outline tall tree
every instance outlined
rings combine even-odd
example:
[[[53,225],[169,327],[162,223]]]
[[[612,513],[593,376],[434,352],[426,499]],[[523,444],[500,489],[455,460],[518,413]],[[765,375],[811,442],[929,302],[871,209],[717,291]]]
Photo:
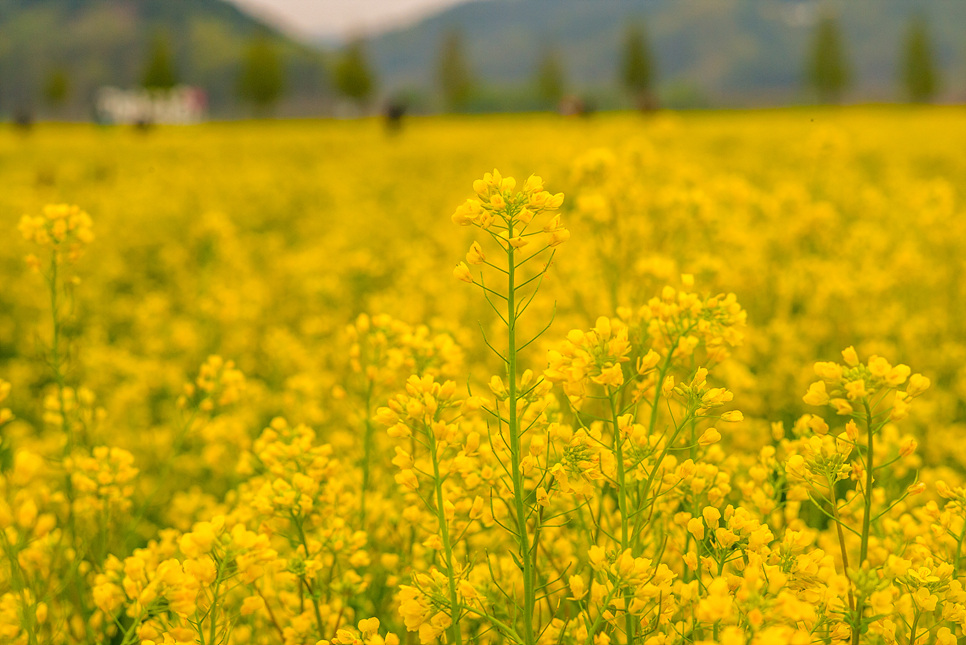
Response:
[[[850,71],[846,62],[843,44],[838,25],[834,16],[827,14],[820,19],[816,28],[806,72],[809,86],[814,89],[822,102],[834,102],[838,101],[849,82]]]
[[[466,61],[462,34],[458,31],[450,31],[444,36],[439,53],[439,61],[437,69],[438,79],[443,95],[447,109],[454,111],[464,108],[470,96],[472,88],[472,81],[470,69]]]
[[[264,36],[257,36],[249,43],[243,58],[241,74],[238,81],[238,91],[240,96],[251,104],[257,114],[261,115],[270,112],[284,91],[284,72],[280,56],[273,42]]]
[[[57,109],[61,108],[66,102],[70,93],[70,80],[66,71],[62,68],[58,68],[50,71],[45,80],[43,92],[45,102],[51,107]]]
[[[143,74],[142,85],[147,89],[167,90],[173,87],[178,83],[176,74],[169,39],[164,35],[158,32],[153,39]]]
[[[906,36],[901,74],[907,95],[914,102],[928,102],[934,98],[938,90],[939,83],[938,74],[933,57],[932,46],[925,22],[922,18],[914,18],[910,23]]]
[[[537,70],[536,84],[540,99],[549,107],[555,107],[560,101],[565,90],[566,80],[559,54],[553,49],[548,49],[544,54]]]
[[[349,44],[336,64],[333,78],[337,91],[363,108],[373,93],[374,85],[374,78],[367,61],[363,44],[361,40],[356,40]]]
[[[624,88],[630,93],[638,107],[642,109],[650,109],[656,106],[656,99],[654,91],[655,76],[653,59],[643,26],[639,23],[630,25],[625,32],[621,60],[620,78]]]

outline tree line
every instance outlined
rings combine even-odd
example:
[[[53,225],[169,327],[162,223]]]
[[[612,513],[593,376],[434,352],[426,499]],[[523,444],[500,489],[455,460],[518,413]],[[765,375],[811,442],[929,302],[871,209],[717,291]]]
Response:
[[[806,86],[819,102],[834,103],[842,100],[855,77],[840,28],[834,15],[826,14],[816,24],[805,63],[803,76]],[[256,115],[268,114],[284,94],[286,87],[284,60],[276,43],[263,35],[250,40],[243,52],[236,84],[237,97],[249,104]],[[658,107],[655,59],[642,21],[625,27],[619,54],[617,76],[628,100],[638,109],[647,110]],[[467,53],[465,39],[460,31],[450,31],[443,36],[439,44],[435,72],[435,85],[445,111],[455,112],[466,109],[480,85]],[[925,21],[914,17],[909,23],[902,47],[898,76],[907,99],[914,102],[927,102],[934,99],[941,85],[932,44]],[[336,54],[329,68],[331,84],[337,95],[364,113],[371,109],[377,93],[378,80],[368,59],[365,42],[355,39]],[[547,46],[534,64],[531,87],[538,104],[545,109],[556,109],[568,98],[575,99],[559,49]],[[145,59],[141,85],[148,90],[168,90],[180,82],[169,39],[159,33],[152,41]],[[50,70],[43,86],[43,98],[54,109],[66,104],[71,92],[70,76],[64,68]]]
[[[839,102],[853,80],[854,73],[849,62],[840,27],[834,15],[826,14],[819,21],[816,28],[806,70],[807,82],[820,101],[827,102]],[[913,102],[928,102],[934,99],[940,88],[940,80],[926,23],[921,17],[915,17],[908,24],[902,49],[898,74],[907,99]]]
[[[837,19],[833,14],[825,14],[816,23],[803,71],[804,86],[812,97],[823,103],[837,103],[843,99],[855,76]],[[897,76],[907,100],[919,103],[933,101],[940,88],[940,77],[926,23],[921,17],[914,17],[909,22],[900,54],[900,65]],[[655,59],[647,38],[643,23],[639,21],[625,28],[619,56],[618,78],[627,97],[639,109],[648,110],[658,107]],[[464,39],[458,30],[445,34],[439,48],[436,75],[437,88],[446,110],[457,111],[465,108],[478,84],[465,51]],[[376,78],[367,60],[363,41],[355,40],[347,45],[336,62],[334,82],[335,88],[342,97],[366,110],[376,93]],[[569,91],[564,64],[558,51],[552,47],[544,49],[534,68],[532,87],[544,107],[557,107]]]
[[[286,83],[283,57],[277,44],[268,36],[259,35],[250,39],[241,54],[240,67],[235,83],[237,97],[248,104],[256,115],[268,115],[285,92]],[[183,82],[178,71],[170,40],[166,34],[158,33],[152,39],[147,51],[139,84],[145,90],[162,92],[170,90]],[[47,106],[55,111],[61,109],[70,99],[72,87],[69,73],[63,66],[50,69],[42,86],[42,97]]]

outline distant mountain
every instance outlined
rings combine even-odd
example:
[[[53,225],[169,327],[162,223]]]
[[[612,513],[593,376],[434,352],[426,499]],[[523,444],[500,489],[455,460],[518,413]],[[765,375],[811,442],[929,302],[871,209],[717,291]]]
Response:
[[[515,85],[521,89],[530,84],[543,51],[551,47],[559,52],[571,89],[601,97],[604,102],[621,100],[616,90],[619,49],[627,24],[640,20],[645,27],[656,60],[660,93],[670,102],[743,106],[808,101],[802,86],[804,63],[816,19],[826,10],[838,16],[854,82],[845,97],[846,101],[887,101],[901,99],[898,77],[899,56],[909,18],[918,15],[926,19],[944,81],[942,99],[966,98],[966,2],[957,0],[670,0],[482,0],[448,9],[414,26],[375,37],[367,45],[385,92],[402,91],[433,96],[438,47],[447,30],[458,30],[463,33],[467,57],[479,82],[490,87]]]
[[[52,74],[62,74],[68,81],[68,104],[61,112],[79,117],[88,114],[94,92],[101,86],[137,87],[141,81],[150,45],[159,34],[170,41],[178,79],[182,82],[205,88],[214,116],[244,114],[235,97],[242,53],[248,41],[258,34],[273,40],[285,61],[288,93],[283,111],[306,112],[306,107],[324,98],[325,69],[319,51],[298,43],[222,0],[0,0],[0,115],[19,109],[43,110],[42,91]]]
[[[419,109],[431,110],[442,106],[435,80],[439,47],[447,32],[460,30],[476,83],[471,107],[476,110],[529,109],[539,106],[533,77],[546,50],[558,51],[569,91],[586,95],[602,108],[628,105],[617,84],[619,49],[628,24],[643,23],[653,51],[662,103],[674,106],[748,106],[796,103],[810,100],[801,79],[816,20],[824,11],[838,15],[853,80],[845,101],[901,101],[898,68],[902,43],[910,18],[920,15],[926,21],[943,81],[941,100],[966,100],[966,0],[468,0],[409,27],[372,37],[366,44],[381,97],[404,95]],[[179,81],[206,89],[213,117],[231,117],[249,114],[235,95],[245,45],[258,34],[275,42],[286,66],[286,95],[276,114],[306,116],[338,112],[345,105],[333,100],[328,83],[331,46],[306,44],[244,12],[229,0],[0,0],[0,120],[22,107],[51,116],[88,117],[94,93],[101,86],[137,87],[142,79],[150,45],[158,33],[169,38]],[[54,77],[68,82],[68,104],[57,112],[43,106],[44,89]]]

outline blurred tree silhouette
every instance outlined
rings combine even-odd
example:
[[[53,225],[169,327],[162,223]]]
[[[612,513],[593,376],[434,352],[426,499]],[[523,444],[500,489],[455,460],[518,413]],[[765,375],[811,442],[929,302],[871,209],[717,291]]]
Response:
[[[836,102],[840,100],[843,92],[848,85],[850,73],[845,58],[844,48],[837,21],[834,16],[827,14],[820,19],[817,25],[807,66],[807,79],[809,86],[815,90],[821,102]]]
[[[238,92],[241,98],[251,103],[256,113],[260,115],[270,112],[282,94],[284,87],[284,73],[280,57],[274,44],[267,37],[257,36],[250,42],[244,55],[241,74],[238,81]]]
[[[537,88],[539,97],[545,106],[553,108],[557,106],[564,94],[566,82],[564,72],[559,54],[555,49],[550,48],[545,51],[537,70]]]
[[[57,109],[61,108],[66,102],[70,93],[70,79],[65,69],[61,68],[57,68],[51,70],[48,74],[44,83],[43,94],[46,104],[52,108]]]
[[[173,87],[178,83],[174,66],[169,39],[162,33],[157,33],[153,39],[142,79],[142,85],[147,89],[165,90]]]
[[[901,70],[902,79],[908,98],[914,102],[928,102],[934,98],[938,90],[939,81],[936,67],[933,58],[931,41],[924,21],[920,16],[911,20],[909,26],[906,37]]]
[[[469,99],[472,87],[471,73],[465,58],[462,33],[458,31],[449,31],[444,38],[439,53],[439,61],[437,70],[439,82],[447,109],[454,111],[464,108]]]
[[[654,109],[657,104],[653,88],[654,82],[654,63],[643,26],[639,22],[628,27],[625,33],[621,63],[621,78],[623,86],[632,96],[638,108],[643,109]]]
[[[349,44],[336,64],[334,71],[334,82],[338,92],[361,107],[366,105],[373,92],[374,86],[374,78],[366,58],[363,44],[361,40],[356,40]]]

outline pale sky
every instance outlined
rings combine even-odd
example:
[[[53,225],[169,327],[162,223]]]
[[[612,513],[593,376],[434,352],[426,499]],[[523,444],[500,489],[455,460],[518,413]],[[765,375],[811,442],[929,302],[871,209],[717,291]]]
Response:
[[[308,36],[320,36],[330,38],[342,38],[382,31],[416,21],[445,7],[463,3],[469,0],[229,0],[284,28],[288,28]]]

